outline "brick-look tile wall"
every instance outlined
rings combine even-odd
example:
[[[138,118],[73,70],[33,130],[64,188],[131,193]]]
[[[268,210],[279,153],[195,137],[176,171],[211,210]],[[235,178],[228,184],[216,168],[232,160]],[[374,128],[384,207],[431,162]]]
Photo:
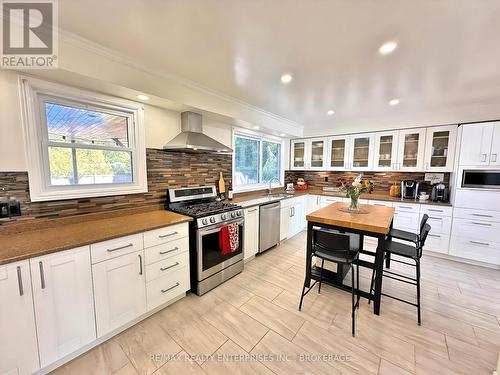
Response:
[[[430,192],[431,187],[427,182],[423,182],[425,173],[421,172],[362,172],[307,171],[295,171],[289,170],[285,172],[285,181],[288,183],[295,183],[298,177],[303,178],[307,182],[309,186],[320,188],[327,186],[334,186],[338,183],[340,179],[344,179],[352,181],[359,173],[362,173],[363,178],[371,180],[374,184],[374,190],[379,191],[389,191],[391,185],[395,182],[399,183],[403,180],[417,180],[420,184],[420,190]],[[450,173],[444,173],[444,180],[445,184],[449,184],[450,177]],[[328,182],[324,181],[327,176]]]
[[[114,196],[41,202],[30,202],[27,172],[0,172],[0,196],[14,197],[21,201],[22,216],[16,220],[21,220],[62,217],[127,208],[150,206],[162,207],[166,200],[167,188],[209,185],[217,184],[219,176],[221,170],[227,184],[231,181],[232,167],[232,155],[201,153],[189,153],[171,152],[154,149],[147,149],[147,162],[148,192],[141,194],[122,195]],[[1,219],[0,225],[13,221]]]

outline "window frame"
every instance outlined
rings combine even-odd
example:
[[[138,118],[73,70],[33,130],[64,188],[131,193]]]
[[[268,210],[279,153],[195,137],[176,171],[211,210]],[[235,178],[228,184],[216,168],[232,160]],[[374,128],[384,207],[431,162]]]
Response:
[[[75,88],[29,77],[20,76],[19,83],[28,174],[31,201],[45,201],[86,198],[141,193],[147,192],[146,149],[143,106],[139,103]],[[69,185],[51,185],[48,150],[50,146],[83,149],[91,149],[121,151],[130,152],[132,161],[132,183],[112,183]],[[64,144],[48,140],[48,130],[44,107],[47,100],[53,103],[74,107],[116,114],[127,117],[128,147],[116,147],[78,143],[74,144]]]
[[[260,182],[262,177],[262,167],[263,149],[262,147],[263,141],[278,144],[280,145],[280,164],[279,176],[280,184],[273,182],[271,187],[273,188],[284,187],[285,166],[284,151],[284,142],[282,138],[276,137],[269,135],[240,128],[233,128],[232,135],[232,145],[233,149],[232,164],[232,186],[234,192],[243,192],[267,189],[269,188],[269,182]],[[255,184],[249,184],[237,186],[235,183],[236,161],[236,137],[251,139],[259,142],[258,178],[259,182]]]

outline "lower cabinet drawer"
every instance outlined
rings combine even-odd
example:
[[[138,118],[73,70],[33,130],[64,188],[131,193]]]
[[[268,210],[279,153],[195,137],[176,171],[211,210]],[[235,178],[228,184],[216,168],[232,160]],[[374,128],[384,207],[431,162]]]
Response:
[[[189,236],[188,223],[180,223],[174,225],[146,232],[144,232],[144,248],[146,248],[166,243],[185,237]]]
[[[175,272],[146,283],[147,305],[148,312],[149,311],[159,306],[184,293],[190,289],[189,268],[188,266]]]
[[[433,234],[443,234],[449,236],[451,231],[451,221],[452,221],[451,217],[433,215],[429,215],[429,218],[427,222],[431,227],[430,233]],[[421,214],[420,217],[420,221],[421,221],[423,214]]]
[[[451,238],[449,255],[465,258],[497,265],[500,265],[500,243],[496,242],[491,242],[452,236]]]
[[[111,259],[143,249],[143,238],[142,234],[135,234],[92,244],[90,245],[91,253],[91,258],[92,264]]]
[[[173,256],[175,256],[181,253],[189,250],[189,238],[185,237],[180,239],[145,249],[145,264],[149,265],[158,261],[167,259]]]
[[[419,225],[419,213],[395,212],[394,217],[393,226],[394,228],[409,231],[413,233],[417,233]]]
[[[449,245],[450,237],[449,235],[429,233],[424,246],[423,251],[430,251],[444,254],[448,254],[449,250]]]
[[[189,266],[189,252],[185,251],[184,252],[152,264],[146,265],[146,282],[148,282],[163,276],[169,275],[179,270]]]
[[[473,239],[484,242],[500,242],[500,223],[482,221],[478,220],[474,220],[455,218],[453,222],[453,226],[452,235],[457,237],[461,237]]]

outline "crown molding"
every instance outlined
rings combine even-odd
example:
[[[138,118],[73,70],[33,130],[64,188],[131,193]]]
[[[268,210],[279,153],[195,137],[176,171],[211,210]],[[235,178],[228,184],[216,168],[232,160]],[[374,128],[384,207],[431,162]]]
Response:
[[[300,131],[304,131],[304,126],[298,123],[271,112],[265,110],[240,99],[227,95],[197,83],[159,69],[149,67],[143,64],[131,57],[87,39],[63,29],[59,28],[59,42],[65,43],[111,60],[115,62],[123,64],[148,74],[156,76],[163,79],[169,80],[184,87],[202,92],[206,94],[211,95],[234,104],[238,104],[246,109],[253,111],[294,128]]]

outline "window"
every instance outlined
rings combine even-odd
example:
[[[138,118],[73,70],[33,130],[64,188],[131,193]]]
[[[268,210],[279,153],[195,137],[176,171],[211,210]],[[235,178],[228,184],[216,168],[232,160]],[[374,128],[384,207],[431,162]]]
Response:
[[[283,186],[284,175],[282,155],[282,141],[270,138],[251,132],[245,132],[241,131],[233,131],[233,186],[235,191],[252,190],[267,188],[270,180],[277,179],[277,181],[273,181],[273,186]]]
[[[145,160],[145,145],[143,123],[143,109],[136,103],[70,88],[34,79],[21,78],[23,98],[25,141],[28,152],[28,166],[31,200],[38,201],[138,193],[147,191]]]

